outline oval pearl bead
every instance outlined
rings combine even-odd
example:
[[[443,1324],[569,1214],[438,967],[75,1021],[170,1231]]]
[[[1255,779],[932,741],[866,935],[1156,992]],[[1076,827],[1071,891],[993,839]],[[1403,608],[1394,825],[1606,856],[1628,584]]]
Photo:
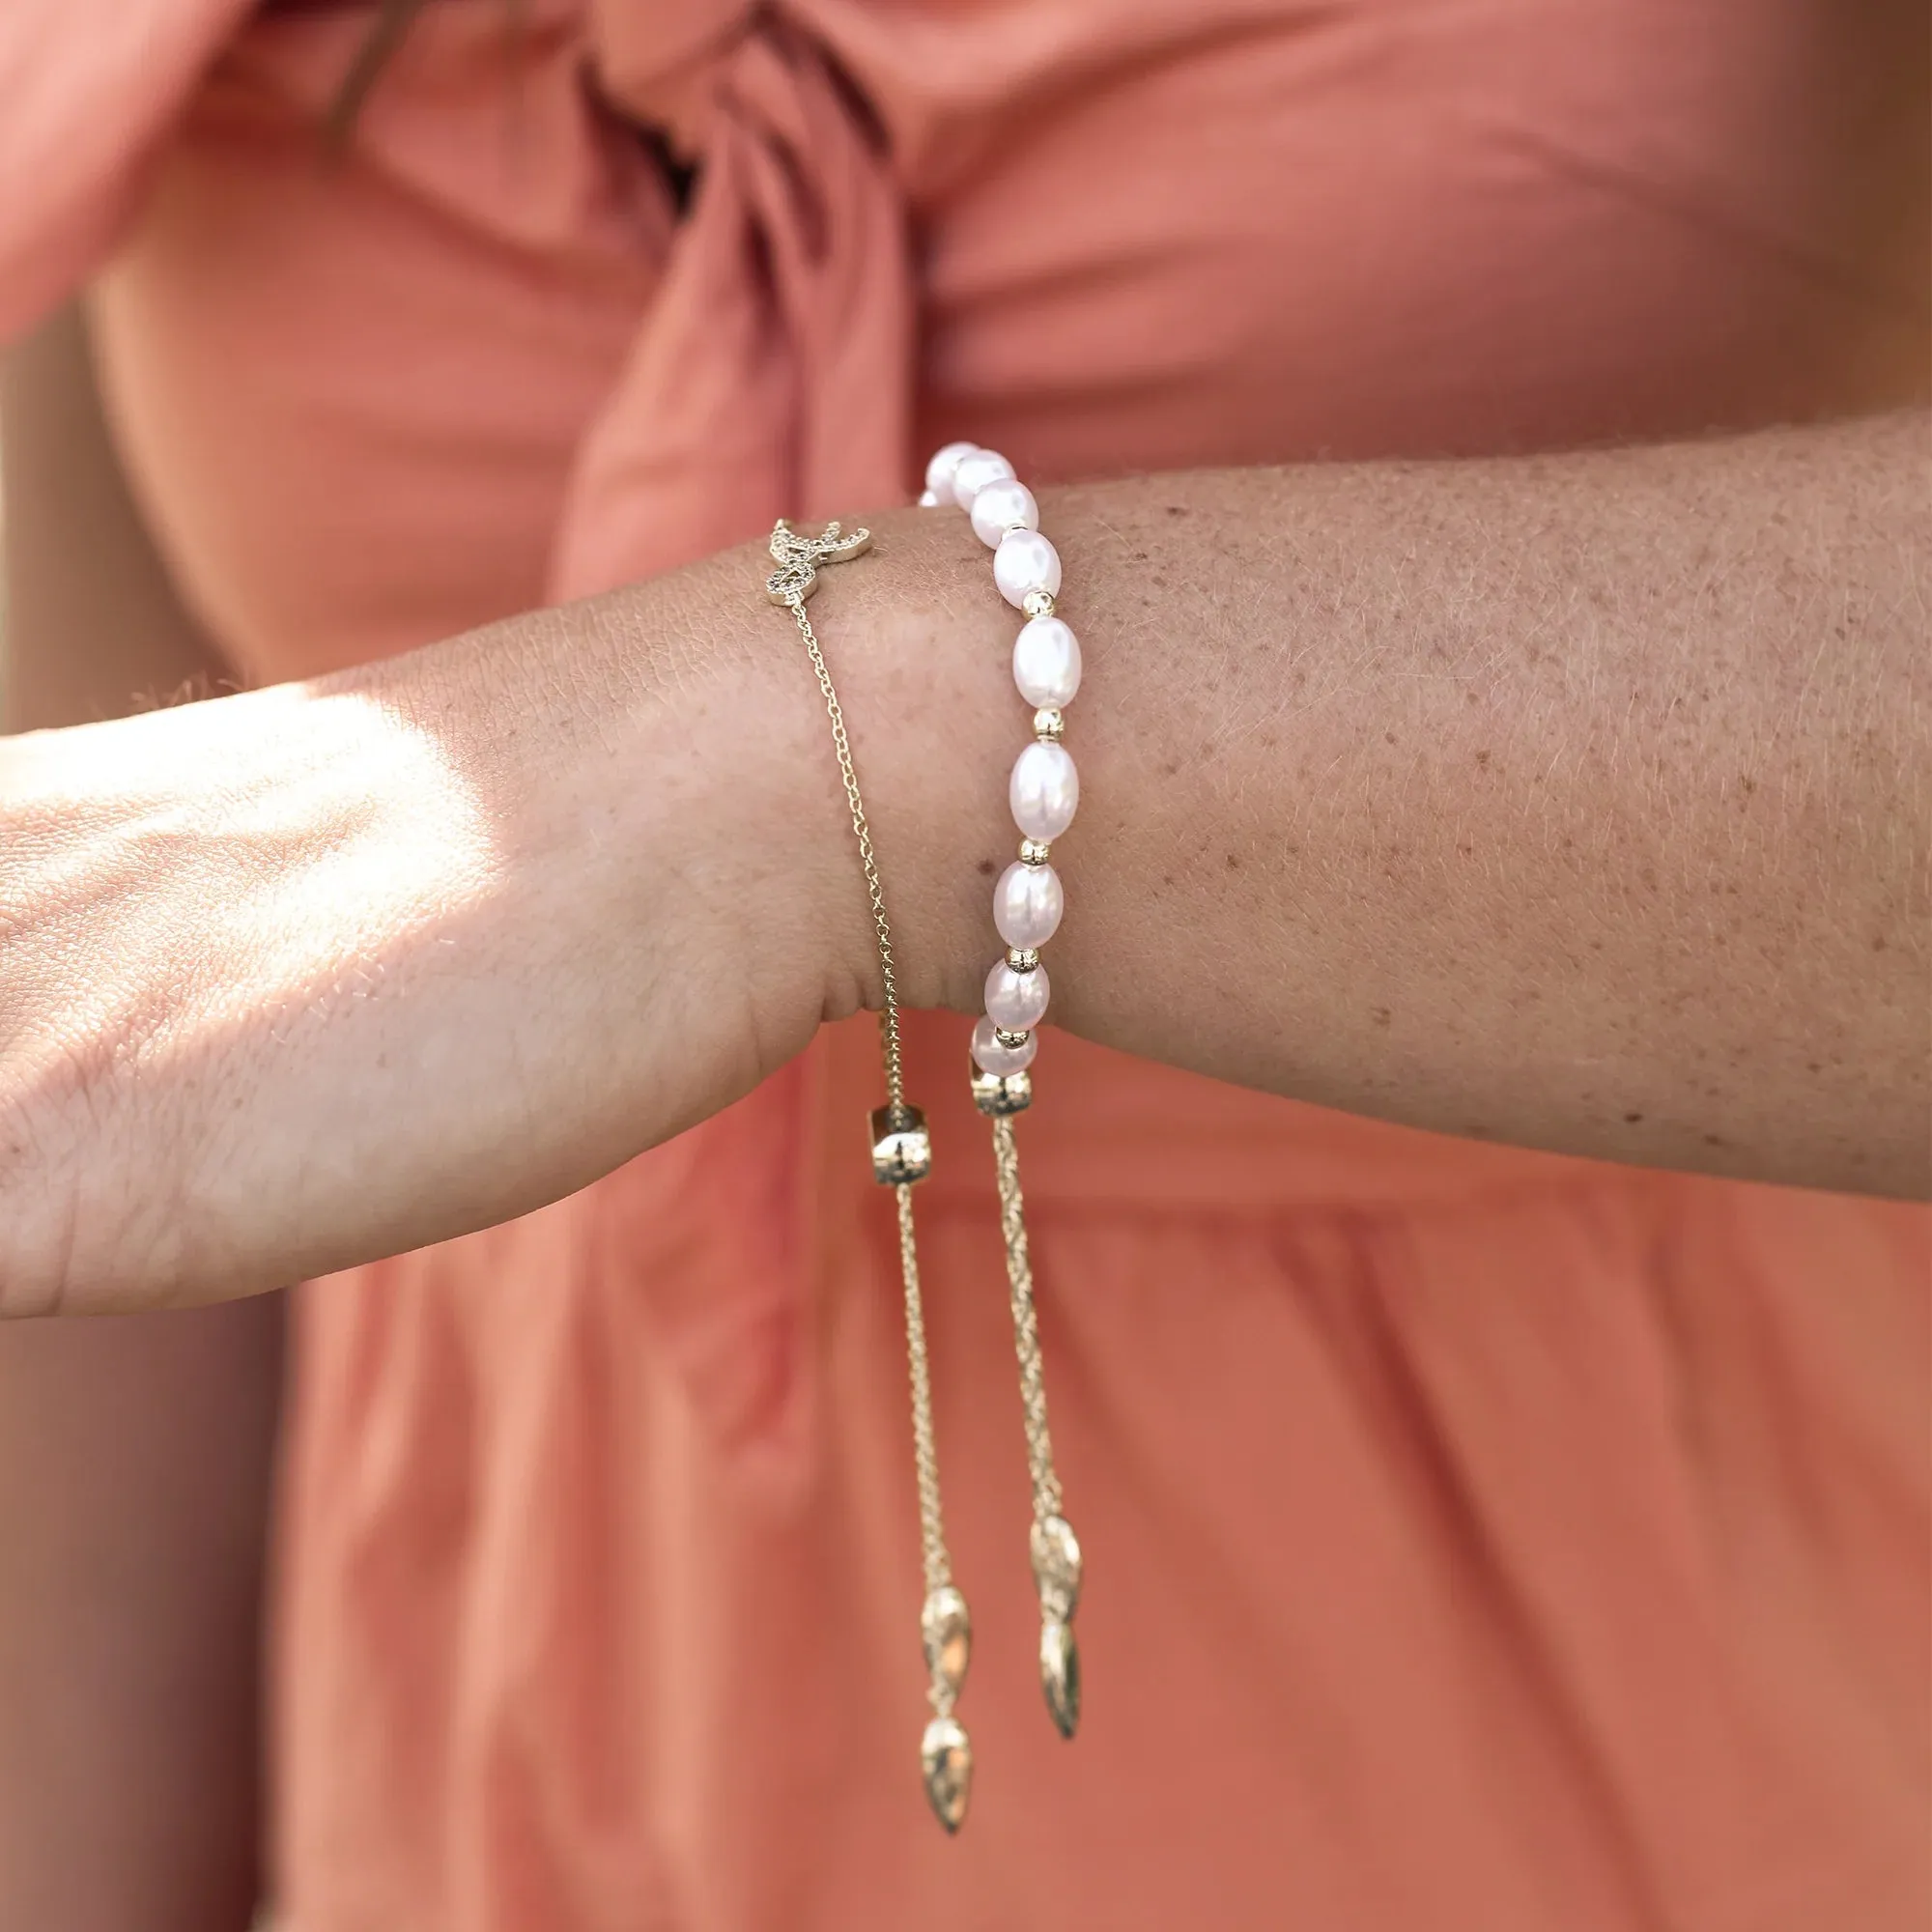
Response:
[[[953,501],[952,489],[954,474],[960,462],[979,447],[969,440],[948,442],[933,454],[926,468],[924,479],[926,488],[942,503]]]
[[[1077,637],[1065,621],[1056,616],[1031,619],[1021,628],[1013,648],[1013,674],[1021,696],[1035,708],[1063,708],[1072,700],[1080,686],[1083,662]]]
[[[960,458],[952,472],[952,496],[959,506],[970,511],[978,492],[990,482],[1013,477],[1015,473],[1010,462],[996,451],[976,447]]]
[[[1008,946],[1020,950],[1037,950],[1054,936],[1064,913],[1064,888],[1050,865],[1031,866],[1015,862],[1000,876],[994,891],[994,922],[1001,938]]]
[[[1062,581],[1061,562],[1053,543],[1036,529],[1009,530],[1000,541],[994,554],[994,579],[1003,596],[1015,607],[1022,606],[1030,593],[1040,590],[1057,596]]]
[[[1037,965],[1030,971],[1020,974],[1002,958],[991,967],[985,982],[985,1014],[996,1026],[1009,1033],[1030,1031],[1044,1016],[1051,988],[1044,965]]]
[[[974,531],[988,548],[997,548],[1006,533],[1012,528],[1038,529],[1037,503],[1029,488],[1014,477],[997,479],[982,486],[975,495],[970,514]]]
[[[1009,805],[1018,829],[1029,838],[1045,842],[1059,838],[1072,822],[1078,804],[1079,788],[1077,772],[1071,755],[1058,743],[1037,740],[1024,748],[1014,765],[1009,781]]]
[[[1038,1042],[1031,1034],[1020,1046],[1009,1046],[997,1038],[994,1020],[983,1015],[976,1025],[970,1047],[972,1060],[986,1073],[1003,1077],[1023,1071],[1034,1062]]]

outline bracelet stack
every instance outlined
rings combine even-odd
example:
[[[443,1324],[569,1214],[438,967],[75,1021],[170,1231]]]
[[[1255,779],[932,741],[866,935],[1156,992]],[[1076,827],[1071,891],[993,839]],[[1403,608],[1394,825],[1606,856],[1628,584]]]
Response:
[[[994,924],[1007,950],[986,978],[986,1010],[971,1037],[972,1094],[991,1126],[1033,1498],[1030,1550],[1041,1613],[1039,1673],[1048,1712],[1062,1736],[1073,1737],[1080,1717],[1081,1670],[1071,1625],[1081,1589],[1081,1547],[1065,1516],[1050,1440],[1013,1120],[1031,1104],[1035,1031],[1048,1004],[1049,982],[1039,951],[1059,926],[1065,897],[1049,851],[1072,820],[1078,798],[1078,774],[1063,744],[1064,711],[1081,681],[1079,642],[1054,608],[1062,575],[1057,552],[1037,528],[1037,505],[1005,458],[967,442],[942,448],[927,468],[924,504],[955,503],[970,513],[975,530],[994,551],[994,582],[1027,616],[1012,654],[1015,679],[1033,713],[1033,738],[1012,768],[1009,797],[1021,838],[1018,853],[994,889]],[[870,548],[869,532],[831,524],[818,537],[805,537],[781,519],[772,533],[767,595],[793,616],[824,700],[873,921],[883,989],[880,1026],[887,1103],[869,1117],[874,1179],[895,1192],[924,1585],[922,1632],[932,1715],[922,1736],[922,1770],[928,1802],[947,1832],[956,1832],[966,1816],[973,1774],[972,1743],[954,1712],[970,1662],[971,1617],[965,1598],[954,1584],[944,1529],[912,1191],[931,1172],[931,1148],[923,1114],[905,1097],[895,972],[885,895],[837,689],[805,608],[822,564],[847,561]]]

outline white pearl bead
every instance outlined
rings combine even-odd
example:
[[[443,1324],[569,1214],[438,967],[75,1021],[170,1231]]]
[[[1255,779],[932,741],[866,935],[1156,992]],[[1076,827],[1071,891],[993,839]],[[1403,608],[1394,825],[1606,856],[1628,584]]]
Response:
[[[1047,842],[1061,836],[1072,822],[1078,803],[1079,785],[1073,759],[1062,744],[1037,739],[1023,750],[1012,770],[1009,785],[1009,804],[1016,825],[1026,837]]]
[[[1009,1046],[997,1038],[993,1019],[982,1016],[976,1025],[970,1049],[972,1059],[984,1072],[1000,1077],[1022,1071],[1032,1064],[1037,1050],[1037,1039],[1030,1034],[1020,1046]]]
[[[1057,617],[1032,618],[1019,632],[1013,650],[1013,674],[1020,693],[1029,704],[1037,708],[1062,708],[1070,702],[1079,689],[1083,662],[1077,637],[1065,621]]]
[[[961,440],[948,443],[935,452],[927,465],[924,478],[926,489],[933,494],[936,500],[943,503],[953,501],[952,489],[954,474],[960,462],[979,447],[972,442]]]
[[[1046,1011],[1051,987],[1043,964],[1024,973],[1016,972],[1004,958],[991,967],[985,982],[985,1012],[997,1027],[1010,1033],[1030,1031]]]
[[[1030,866],[1015,862],[998,878],[994,895],[994,922],[1001,938],[1010,947],[1022,950],[1037,950],[1050,940],[1060,924],[1064,910],[1064,890],[1051,865]]]
[[[1010,463],[997,452],[976,447],[960,459],[953,470],[952,484],[954,499],[961,507],[970,511],[978,492],[990,482],[1013,477],[1015,472]]]
[[[1037,502],[1029,488],[1014,477],[997,479],[982,486],[974,497],[970,515],[975,533],[990,548],[996,548],[1008,530],[1017,527],[1038,529]]]
[[[994,557],[994,578],[1003,596],[1016,608],[1023,605],[1028,594],[1040,589],[1057,596],[1062,581],[1061,561],[1053,544],[1036,529],[1012,529],[1000,539]]]

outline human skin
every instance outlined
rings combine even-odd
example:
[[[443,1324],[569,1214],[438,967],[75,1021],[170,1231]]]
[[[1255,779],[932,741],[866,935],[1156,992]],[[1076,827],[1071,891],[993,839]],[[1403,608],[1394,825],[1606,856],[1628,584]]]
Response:
[[[1927,1184],[1925,417],[1907,414],[1702,443],[1443,465],[1321,466],[1146,477],[1040,493],[1089,670],[1068,724],[1084,802],[1058,852],[1071,909],[1052,951],[1053,1021],[1102,1042],[1254,1087],[1454,1133],[1769,1180],[1912,1195]],[[348,673],[0,745],[0,1310],[13,1315],[138,1308],[244,1294],[497,1222],[566,1193],[747,1092],[833,1018],[878,1000],[877,961],[822,708],[785,615],[762,602],[763,549],[750,545],[622,591]],[[828,571],[812,611],[841,687],[892,905],[905,1002],[972,1010],[993,952],[987,889],[1014,844],[1003,793],[1026,717],[1004,668],[1015,623],[962,516],[878,513],[870,557]]]
[[[0,1924],[68,1932],[241,1932],[253,1922],[259,1888],[262,1617],[272,1458],[279,1404],[283,1296],[262,1295],[230,1304],[96,1322],[30,1321],[0,1325]],[[233,687],[226,668],[181,609],[128,494],[95,395],[81,318],[70,309],[0,358],[0,450],[6,465],[7,612],[3,728],[18,730],[101,718],[179,696]]]

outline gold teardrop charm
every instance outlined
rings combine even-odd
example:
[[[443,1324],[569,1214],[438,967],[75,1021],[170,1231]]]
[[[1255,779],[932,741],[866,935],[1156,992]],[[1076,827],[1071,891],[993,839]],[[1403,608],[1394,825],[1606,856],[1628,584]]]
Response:
[[[1049,1621],[1065,1622],[1072,1618],[1079,1599],[1083,1568],[1081,1548],[1070,1523],[1062,1516],[1055,1515],[1035,1520],[1031,1535],[1032,1561],[1043,1612]]]
[[[924,1655],[935,1686],[955,1696],[962,1686],[969,1667],[972,1636],[970,1614],[966,1601],[958,1588],[947,1584],[930,1595],[923,1607],[922,1622]]]
[[[973,1766],[971,1744],[965,1729],[952,1717],[934,1718],[927,1725],[923,1738],[922,1756],[924,1784],[933,1812],[950,1834],[957,1832],[964,1820],[969,1804]]]
[[[1049,1714],[1063,1738],[1071,1740],[1077,1729],[1080,1715],[1081,1686],[1079,1654],[1074,1634],[1066,1624],[1051,1620],[1042,1624],[1039,1654],[1040,1680]]]

